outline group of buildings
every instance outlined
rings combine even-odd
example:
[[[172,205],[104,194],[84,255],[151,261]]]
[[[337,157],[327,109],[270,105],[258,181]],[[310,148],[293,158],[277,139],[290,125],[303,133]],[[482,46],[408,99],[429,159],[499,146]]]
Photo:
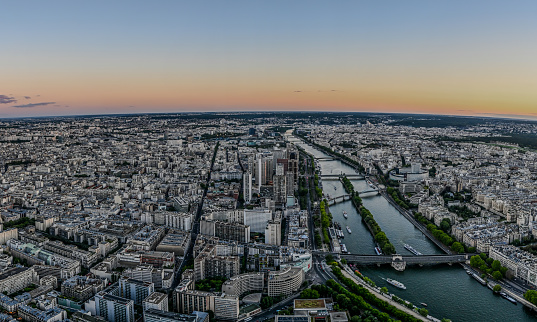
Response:
[[[7,321],[18,316],[30,321],[62,321],[69,314],[74,321],[135,321],[142,315],[145,321],[209,321],[207,311],[212,310],[219,319],[238,320],[259,312],[260,296],[289,295],[300,288],[311,265],[307,214],[296,205],[295,193],[299,172],[299,152],[294,146],[286,144],[278,133],[264,126],[252,131],[249,123],[223,119],[202,121],[177,118],[162,119],[149,116],[130,117],[78,118],[34,122],[14,121],[7,127],[0,127],[0,243],[1,247],[0,262],[0,306],[13,314],[0,317]],[[196,282],[212,278],[226,278],[222,288],[208,292],[196,290]],[[188,265],[183,258],[192,249],[193,267],[183,272],[178,269]],[[259,293],[248,301],[239,300],[245,293]],[[211,180],[206,180],[212,165]],[[199,208],[204,197],[200,218]]]
[[[506,128],[506,124],[498,121],[484,122],[480,125],[464,127],[445,127],[435,126],[433,121],[426,127],[418,127],[398,125],[388,117],[379,117],[376,123],[324,125],[316,124],[302,126],[298,132],[315,142],[347,157],[362,165],[368,174],[383,176],[404,195],[407,203],[415,205],[423,216],[438,226],[447,219],[450,224],[450,232],[454,238],[479,252],[489,253],[499,258],[512,258],[515,252],[519,258],[531,258],[532,255],[519,248],[510,245],[517,241],[529,241],[537,237],[537,153],[517,145],[494,140],[498,132],[537,133],[535,125],[530,123],[518,124],[516,128]],[[514,274],[529,271],[527,261],[514,260],[509,266]],[[528,278],[531,284],[537,285]]]

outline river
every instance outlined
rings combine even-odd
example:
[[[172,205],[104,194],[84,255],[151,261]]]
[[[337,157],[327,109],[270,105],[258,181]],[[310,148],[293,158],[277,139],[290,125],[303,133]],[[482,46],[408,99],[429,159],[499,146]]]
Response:
[[[460,265],[447,265],[417,267],[413,266],[407,267],[404,272],[398,272],[389,266],[373,267],[361,267],[360,271],[371,279],[379,286],[387,286],[390,292],[419,306],[422,302],[426,303],[430,314],[437,318],[448,318],[454,321],[536,321],[536,316],[520,304],[515,305],[496,295],[468,275]],[[377,222],[400,254],[412,254],[402,247],[406,242],[422,254],[442,254],[443,252],[393,207],[384,197],[375,194],[362,196],[364,206],[370,210]],[[342,227],[349,226],[352,231],[350,235],[344,228],[345,237],[343,242],[350,252],[358,254],[375,254],[373,239],[351,202],[345,201],[329,207],[335,221],[341,223]],[[356,174],[354,169],[340,161],[322,161],[317,161],[321,168],[321,174]],[[331,196],[338,196],[345,193],[342,183],[336,180],[323,180],[323,191]],[[291,141],[296,143],[307,152],[317,158],[328,158],[327,154],[311,146],[292,138]],[[408,289],[402,290],[394,287],[382,280],[389,277],[402,282]],[[368,190],[368,185],[365,180],[352,180],[356,191]],[[343,211],[348,212],[348,219],[343,218]]]

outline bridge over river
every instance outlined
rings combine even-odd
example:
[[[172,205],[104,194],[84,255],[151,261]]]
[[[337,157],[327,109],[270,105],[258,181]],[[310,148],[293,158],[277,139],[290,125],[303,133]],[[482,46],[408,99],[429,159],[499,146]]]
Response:
[[[351,199],[351,195],[347,194],[346,194],[335,197],[329,197],[327,198],[328,202],[328,205],[333,205],[340,202],[346,201]],[[374,191],[375,195],[377,195],[381,193],[376,189],[369,189],[367,190],[366,190],[358,192],[358,196],[359,194],[360,196],[364,194],[373,193]]]
[[[403,271],[407,265],[429,265],[446,264],[463,263],[470,260],[470,256],[476,255],[468,253],[464,254],[456,254],[452,255],[450,254],[428,255],[401,255],[397,254],[393,255],[365,255],[346,253],[348,254],[337,254],[341,259],[345,259],[349,263],[353,263],[361,265],[378,265],[389,264],[397,270]],[[318,251],[314,251],[314,255],[324,255],[333,254],[333,253]]]
[[[346,177],[350,180],[363,180],[365,179],[365,175],[355,174],[322,174],[318,176],[324,180],[340,180],[341,178]]]

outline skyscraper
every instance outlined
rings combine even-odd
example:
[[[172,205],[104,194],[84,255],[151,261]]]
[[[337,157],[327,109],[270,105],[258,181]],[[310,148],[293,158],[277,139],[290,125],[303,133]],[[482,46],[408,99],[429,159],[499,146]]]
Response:
[[[252,174],[249,169],[248,171],[243,174],[243,196],[245,203],[250,203],[252,195]]]

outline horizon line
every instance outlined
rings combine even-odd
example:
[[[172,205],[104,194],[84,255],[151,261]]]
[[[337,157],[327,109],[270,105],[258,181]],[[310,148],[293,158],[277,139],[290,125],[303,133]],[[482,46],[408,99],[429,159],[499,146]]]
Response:
[[[24,116],[0,117],[0,121],[6,120],[35,119],[60,118],[78,118],[105,117],[115,117],[124,116],[124,117],[140,115],[162,115],[185,114],[216,114],[221,113],[244,114],[266,114],[270,113],[275,114],[299,113],[308,114],[319,114],[323,113],[342,114],[362,114],[385,115],[412,115],[452,117],[469,118],[495,119],[504,120],[513,120],[533,122],[537,122],[537,116],[528,115],[512,114],[481,113],[468,115],[460,114],[421,113],[415,112],[382,112],[360,111],[339,111],[317,110],[313,111],[295,110],[278,111],[260,110],[221,110],[217,111],[189,111],[167,112],[148,112],[126,113],[75,114],[58,115]]]

